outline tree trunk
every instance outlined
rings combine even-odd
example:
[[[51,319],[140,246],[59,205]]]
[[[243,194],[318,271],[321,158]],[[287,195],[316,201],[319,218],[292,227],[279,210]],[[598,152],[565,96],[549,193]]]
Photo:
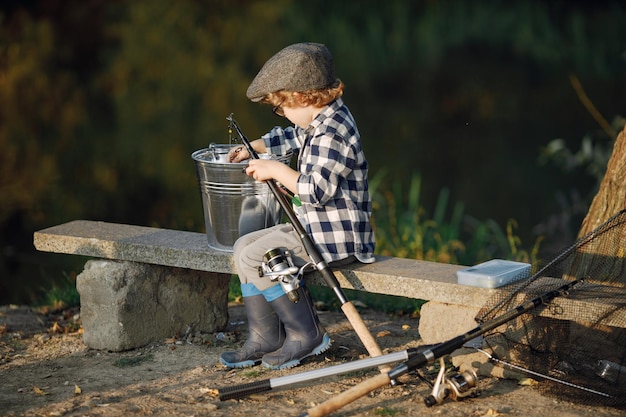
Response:
[[[569,269],[571,276],[602,282],[609,285],[618,285],[624,287],[626,283],[626,263],[624,242],[626,241],[626,227],[623,227],[622,219],[618,219],[615,227],[610,228],[604,233],[592,237],[577,249]],[[588,212],[582,223],[578,236],[580,239],[604,223],[611,217],[626,208],[626,124],[624,128],[619,134],[616,140],[611,157],[608,162],[606,171],[600,185],[599,190],[592,202]],[[603,273],[587,273],[594,270],[598,272],[602,269]]]
[[[602,181],[598,192],[592,202],[587,214],[582,223],[578,236],[582,237],[609,219],[610,217],[626,207],[626,124],[623,129],[619,134],[616,140],[611,157],[608,162],[606,172]]]

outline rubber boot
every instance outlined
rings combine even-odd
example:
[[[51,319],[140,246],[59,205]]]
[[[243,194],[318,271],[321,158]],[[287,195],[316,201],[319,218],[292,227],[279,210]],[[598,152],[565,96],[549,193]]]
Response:
[[[273,300],[271,304],[278,315],[285,328],[286,338],[281,348],[273,352],[265,354],[262,359],[263,366],[273,369],[285,369],[293,367],[299,364],[301,360],[307,357],[321,353],[330,347],[330,337],[320,323],[316,313],[308,290],[304,287],[298,287],[299,301],[295,304],[285,295]]]
[[[260,294],[244,297],[244,304],[248,322],[248,336],[246,341],[240,350],[223,352],[220,356],[221,363],[230,368],[241,368],[254,366],[260,364],[264,354],[271,352],[279,348],[283,343],[285,339],[285,333],[284,328],[277,315],[271,305],[262,294]]]

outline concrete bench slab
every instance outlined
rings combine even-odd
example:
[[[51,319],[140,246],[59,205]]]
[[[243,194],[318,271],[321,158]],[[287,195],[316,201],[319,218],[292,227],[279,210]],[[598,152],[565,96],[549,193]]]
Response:
[[[85,337],[91,346],[111,349],[110,345],[127,348],[143,343],[151,337],[157,340],[162,334],[176,330],[172,322],[181,322],[177,331],[183,331],[182,326],[199,326],[208,329],[218,329],[227,313],[227,303],[223,292],[209,291],[204,297],[217,297],[209,304],[189,299],[181,304],[188,308],[205,309],[201,311],[184,312],[178,303],[170,303],[166,307],[155,300],[158,294],[173,290],[174,282],[187,283],[187,293],[191,294],[203,285],[198,280],[209,281],[213,289],[227,289],[231,274],[236,273],[232,253],[214,250],[208,246],[206,234],[95,221],[78,220],[42,230],[34,233],[34,245],[40,251],[79,255],[111,261],[99,269],[88,264],[77,280],[83,313]],[[420,311],[419,335],[425,343],[438,343],[471,330],[477,325],[474,319],[479,310],[498,289],[480,288],[457,284],[456,272],[465,266],[390,257],[378,256],[374,264],[356,264],[332,270],[342,288],[426,300]],[[130,334],[141,334],[139,327],[127,329],[132,325],[140,326],[140,321],[135,320],[137,312],[143,312],[153,330],[134,340],[128,340]],[[110,342],[116,338],[95,336],[103,333],[103,328],[110,329],[125,327],[128,331],[116,334],[117,342]],[[152,318],[161,310],[170,312],[170,317],[188,317],[183,320],[161,318],[157,325]],[[321,276],[315,272],[307,275],[307,282],[318,285],[326,285]],[[93,293],[99,281],[108,282],[107,288],[122,288],[116,294],[101,287],[100,293]],[[138,288],[144,288],[144,299],[129,296]],[[189,317],[209,317],[215,315],[214,323],[208,323]],[[155,281],[161,285],[146,292],[146,284]],[[133,284],[136,289],[120,287],[120,282]],[[563,302],[586,302],[571,299]],[[177,279],[154,278],[176,276]],[[144,265],[139,269],[134,263]],[[130,299],[133,305],[125,305]],[[134,315],[125,313],[132,310]],[[105,327],[102,322],[108,320]]]
[[[223,287],[224,277],[236,273],[231,253],[214,250],[208,247],[206,234],[87,220],[77,220],[38,231],[34,235],[34,247],[41,251],[85,256],[116,261],[133,262],[165,267],[180,268],[179,275],[184,270],[207,272],[209,278],[220,280]],[[456,271],[465,266],[389,257],[377,256],[377,263],[352,265],[333,270],[341,288],[426,300],[430,301],[422,309],[419,327],[419,333],[426,343],[453,336],[475,325],[474,316],[493,290],[459,285],[456,281]],[[89,319],[83,323],[86,341],[93,347],[114,349],[127,348],[134,344],[145,343],[147,336],[144,331],[141,340],[129,341],[130,330],[111,338],[111,330],[102,330],[121,328],[119,324],[131,320],[116,309],[101,302],[92,302],[93,294],[87,289],[95,287],[98,279],[93,276],[93,267],[85,269],[78,279],[79,284],[89,279],[90,285],[79,285],[83,315]],[[307,275],[307,282],[316,285],[327,285],[318,273]],[[442,308],[455,319],[450,323],[442,319]],[[135,308],[142,311],[154,311],[154,308]],[[117,270],[109,263],[110,271]],[[108,294],[109,299],[114,299],[113,294]],[[134,270],[129,264],[125,269]],[[95,318],[90,325],[89,317]],[[93,311],[99,305],[98,312]]]
[[[34,232],[34,247],[40,251],[137,262],[211,272],[236,274],[231,253],[209,249],[205,234],[94,221],[79,220]],[[456,284],[456,272],[464,266],[390,257],[377,256],[376,263],[365,265],[352,265],[334,270],[341,287],[376,293],[479,307],[485,302],[491,290]],[[311,283],[325,285],[319,274],[313,273],[309,279]]]
[[[78,255],[99,258],[130,261],[219,273],[233,273],[234,269],[231,253],[212,250],[208,247],[206,235],[199,233],[96,221],[78,220],[48,228],[34,233],[34,246],[38,251]]]

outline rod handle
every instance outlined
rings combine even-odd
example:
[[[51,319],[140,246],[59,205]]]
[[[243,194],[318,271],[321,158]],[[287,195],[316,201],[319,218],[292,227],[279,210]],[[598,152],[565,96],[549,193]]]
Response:
[[[377,389],[385,386],[390,383],[390,379],[388,373],[381,373],[365,381],[322,403],[314,407],[307,410],[306,413],[300,415],[300,417],[308,416],[309,417],[320,417],[325,416],[334,411]]]
[[[362,319],[351,300],[341,305],[341,308],[343,312],[352,326],[355,332],[358,336],[371,357],[381,356],[383,354],[381,349],[365,324]],[[391,368],[387,365],[379,366],[380,372],[388,372]]]
[[[225,387],[218,389],[219,397],[220,401],[225,401],[231,399],[236,399],[241,398],[246,396],[271,390],[272,389],[270,379],[259,381],[237,385],[229,387]]]

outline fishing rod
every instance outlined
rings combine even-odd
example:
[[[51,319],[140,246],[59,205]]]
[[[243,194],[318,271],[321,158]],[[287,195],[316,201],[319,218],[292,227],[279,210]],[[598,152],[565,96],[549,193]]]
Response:
[[[410,348],[403,351],[389,354],[347,362],[339,365],[303,372],[296,374],[262,380],[233,386],[223,387],[218,389],[219,399],[223,401],[242,398],[251,395],[269,391],[273,389],[322,378],[389,364],[404,361],[414,356],[425,349],[425,347],[419,347],[415,348]]]
[[[327,284],[333,291],[341,303],[341,308],[350,323],[367,350],[371,357],[382,356],[382,351],[366,326],[352,302],[348,300],[341,287],[335,275],[323,258],[321,254],[297,217],[291,205],[286,199],[284,194],[274,180],[270,179],[265,181],[281,206],[299,237],[315,268],[321,275]],[[230,122],[229,127],[229,131],[234,128],[241,141],[253,159],[260,159],[259,154],[255,151],[235,120],[232,113],[226,119]],[[382,368],[382,373],[389,368]]]
[[[298,417],[322,417],[362,397],[375,390],[388,385],[399,377],[453,352],[462,347],[468,342],[540,306],[548,303],[555,298],[566,294],[577,284],[583,280],[574,280],[555,289],[544,293],[509,310],[499,316],[476,327],[468,332],[436,345],[422,352],[417,353],[406,361],[397,365],[388,372],[383,372],[310,409]]]

